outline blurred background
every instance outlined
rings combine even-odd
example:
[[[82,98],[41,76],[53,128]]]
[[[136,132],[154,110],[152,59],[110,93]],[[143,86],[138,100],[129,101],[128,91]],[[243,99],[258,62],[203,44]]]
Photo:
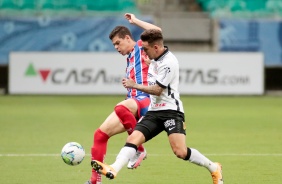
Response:
[[[67,58],[58,57],[52,60],[70,60],[66,53],[89,53],[94,54],[94,59],[100,53],[113,53],[117,56],[111,42],[107,37],[115,25],[125,25],[129,27],[135,39],[139,39],[142,29],[131,25],[123,18],[123,14],[127,12],[133,13],[140,19],[156,24],[162,28],[166,43],[173,52],[184,54],[181,59],[189,58],[190,54],[196,54],[195,62],[208,53],[217,56],[209,60],[238,60],[237,71],[248,70],[242,79],[252,84],[253,78],[264,78],[255,84],[259,89],[253,93],[242,91],[234,94],[248,94],[261,95],[269,93],[280,94],[282,87],[282,0],[0,0],[0,90],[2,94],[10,94],[9,86],[22,86],[22,90],[15,90],[14,94],[27,92],[23,87],[28,85],[18,79],[22,77],[36,75],[38,67],[46,68],[40,72],[43,83],[48,81],[48,77],[54,82],[56,78],[49,75],[50,70],[55,73],[51,66],[36,65],[35,59],[30,59],[34,55],[25,58],[25,54],[32,53],[63,53]],[[212,79],[218,78],[221,70],[233,70],[209,67],[211,68],[196,70],[200,66],[195,66],[193,75],[188,76],[191,72],[188,65],[183,72],[188,74],[182,78],[190,77],[190,84],[198,78],[199,82],[210,87],[213,83]],[[258,53],[263,55],[263,68],[250,66],[238,61],[249,60],[241,53]],[[22,54],[11,63],[11,52],[18,52]],[[203,86],[197,91],[186,93],[189,94],[202,94],[201,90],[209,90],[210,88]],[[207,94],[221,94],[222,88],[218,87]],[[40,88],[40,84],[36,86],[36,81],[32,81],[27,88]],[[103,91],[86,91],[87,94],[103,93]],[[19,63],[21,58],[28,63],[22,67]],[[48,55],[43,55],[44,61],[48,63]],[[227,53],[232,53],[233,55],[222,58]],[[68,80],[73,73],[65,75]],[[100,61],[108,56],[104,54]],[[78,61],[84,60],[81,54],[82,60],[78,56]],[[59,94],[64,94],[61,88]],[[28,93],[38,93],[36,90]],[[59,93],[56,90],[49,93]],[[115,69],[114,65],[108,67]],[[22,70],[22,74],[17,76]]]

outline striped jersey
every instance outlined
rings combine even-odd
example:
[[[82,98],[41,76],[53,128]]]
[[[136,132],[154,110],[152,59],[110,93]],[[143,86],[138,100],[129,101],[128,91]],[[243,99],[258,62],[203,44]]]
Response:
[[[148,111],[170,110],[178,111],[184,113],[183,105],[180,99],[180,96],[178,88],[179,86],[179,64],[177,58],[169,51],[167,47],[162,55],[155,59],[151,61],[149,68],[148,78],[149,85],[153,85],[157,84],[164,89],[160,96],[150,95],[151,103]]]
[[[148,84],[147,77],[148,79],[148,69],[149,67],[142,58],[142,55],[145,55],[145,53],[142,47],[142,41],[140,40],[138,40],[130,53],[127,58],[126,77],[127,78],[131,78],[136,82],[134,83],[141,84],[147,86]],[[135,89],[132,89],[128,88],[127,98],[132,98],[140,96],[149,96],[149,94],[143,92]]]

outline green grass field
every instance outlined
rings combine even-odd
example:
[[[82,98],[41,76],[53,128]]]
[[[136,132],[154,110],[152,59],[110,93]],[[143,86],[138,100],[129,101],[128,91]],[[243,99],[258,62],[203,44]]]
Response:
[[[124,96],[0,96],[0,184],[53,184],[57,183],[82,184],[89,179],[91,171],[90,164],[90,150],[94,130],[98,127],[112,110],[115,104],[123,99]],[[187,128],[187,145],[197,149],[212,160],[222,162],[225,184],[277,184],[282,182],[282,98],[266,96],[262,97],[205,97],[183,96],[182,100],[185,108]],[[115,180],[111,181],[103,177],[103,184],[125,184],[129,183],[136,184],[208,184],[212,183],[209,172],[203,168],[176,158],[173,154],[168,143],[166,134],[162,133],[156,138],[145,144],[148,153],[148,157],[137,170],[129,170],[125,168],[121,171]],[[60,153],[65,143],[75,141],[80,143],[86,148],[87,156],[80,166],[68,166],[61,160]],[[110,138],[106,163],[112,163],[120,149],[124,144],[126,137],[126,133]]]

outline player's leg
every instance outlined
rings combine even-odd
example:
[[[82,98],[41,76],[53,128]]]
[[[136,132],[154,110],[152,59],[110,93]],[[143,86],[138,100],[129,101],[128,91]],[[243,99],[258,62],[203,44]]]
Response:
[[[183,134],[178,133],[174,133],[169,135],[169,141],[172,149],[176,156],[185,160],[187,160],[197,165],[202,166],[208,169],[210,172],[212,176],[213,182],[215,184],[223,184],[222,169],[220,164],[215,162],[213,162],[206,157],[197,150],[193,148],[190,148],[186,147],[185,140],[185,135]]]
[[[121,122],[123,124],[129,135],[131,134],[137,123],[137,119],[138,119],[147,112],[148,107],[150,103],[150,101],[149,97],[143,97],[137,98],[124,100],[124,101],[120,103],[115,107],[115,111]],[[144,159],[146,158],[147,154],[145,148],[141,145],[140,145],[135,155],[128,163],[128,168],[130,169],[137,168]]]
[[[223,184],[223,181],[221,171],[221,166],[219,163],[215,163],[211,161],[197,150],[193,148],[188,148],[186,145],[186,141],[184,120],[184,116],[180,113],[169,113],[171,117],[167,117],[168,120],[172,120],[176,123],[167,123],[166,131],[168,134],[168,138],[172,149],[174,153],[177,157],[185,160],[189,160],[190,162],[200,166],[202,166],[208,169],[212,175],[213,180],[214,184]],[[168,121],[163,121],[166,122]]]
[[[137,151],[137,147],[143,143],[144,143],[145,139],[144,135],[140,132],[136,130],[128,137],[127,142],[123,148],[120,151],[116,158],[116,160],[112,165],[108,165],[99,161],[95,160],[92,160],[91,164],[94,170],[99,173],[104,175],[105,176],[110,179],[114,179],[117,175],[118,172],[127,164],[130,159],[130,158],[134,157],[134,156]]]
[[[120,122],[118,117],[116,116],[115,112],[112,112],[95,132],[94,134],[93,145],[91,149],[91,159],[93,160],[97,160],[103,162],[106,154],[107,148],[108,139],[112,136],[116,134],[118,134],[125,131],[125,129]],[[94,184],[100,184],[101,182],[101,175],[92,169],[92,173],[90,181]]]
[[[134,156],[137,150],[137,146],[149,140],[160,133],[163,129],[162,126],[158,126],[158,121],[154,113],[155,112],[148,112],[144,118],[137,124],[133,133],[127,138],[127,142],[125,146],[121,149],[117,157],[116,156],[116,160],[112,165],[108,165],[98,162],[94,161],[94,163],[92,163],[93,168],[98,172],[102,173],[102,174],[111,179],[113,179],[121,169],[128,161],[128,160]]]
[[[136,116],[137,118],[137,112],[138,106],[134,99],[128,99],[121,102],[116,105],[114,110],[117,116],[124,127],[128,133],[130,135],[133,131],[137,123]]]
[[[138,107],[139,107],[135,100],[131,99],[129,99],[121,102],[115,107],[115,111],[108,116],[107,118],[100,127],[99,129],[95,131],[94,137],[94,141],[93,146],[91,150],[92,158],[92,160],[96,160],[102,162],[105,156],[106,152],[108,139],[112,136],[123,132],[126,131],[130,134],[131,134],[137,122],[136,118],[140,114],[138,111]],[[92,169],[92,175],[91,180],[93,184],[97,184],[95,182],[101,180],[101,176],[96,172]],[[145,158],[146,154],[144,156],[144,150],[144,149],[142,145],[138,147],[138,152],[139,150],[142,154],[138,154],[138,156],[139,160]],[[139,161],[138,165],[134,165],[132,166],[136,168],[140,163]]]

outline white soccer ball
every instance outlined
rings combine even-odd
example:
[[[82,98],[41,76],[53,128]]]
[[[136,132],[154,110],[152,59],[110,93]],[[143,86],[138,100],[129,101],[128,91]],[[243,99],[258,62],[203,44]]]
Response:
[[[83,147],[79,143],[75,142],[69,142],[62,148],[61,155],[62,158],[65,163],[72,166],[79,165],[83,160],[85,156],[85,151]]]

